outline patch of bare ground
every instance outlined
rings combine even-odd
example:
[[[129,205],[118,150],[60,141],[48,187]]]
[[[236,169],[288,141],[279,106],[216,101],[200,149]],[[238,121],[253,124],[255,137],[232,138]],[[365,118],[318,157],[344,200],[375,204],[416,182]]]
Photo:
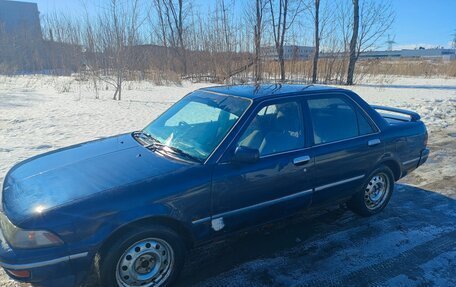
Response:
[[[449,128],[445,129],[430,130],[429,134],[428,146],[430,149],[430,153],[428,161],[421,167],[400,180],[400,182],[412,185],[444,194],[456,198],[456,129]]]

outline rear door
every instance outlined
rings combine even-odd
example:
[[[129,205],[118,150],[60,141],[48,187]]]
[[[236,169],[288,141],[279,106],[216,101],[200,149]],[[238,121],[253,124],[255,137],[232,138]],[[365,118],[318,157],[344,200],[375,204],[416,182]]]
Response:
[[[212,226],[215,231],[222,232],[233,231],[285,216],[297,211],[305,209],[310,205],[312,192],[311,175],[313,171],[313,162],[310,150],[305,147],[306,140],[303,120],[302,101],[295,99],[286,100],[282,99],[265,103],[257,108],[244,126],[224,157],[216,166],[213,174],[212,221]],[[260,150],[260,159],[254,163],[238,163],[230,161],[231,155],[237,145]]]
[[[364,111],[348,95],[342,94],[328,94],[330,95],[310,96],[306,103],[312,128],[313,146],[313,153],[315,157],[315,187],[313,201],[315,205],[346,199],[354,194],[364,182],[370,171],[383,154],[383,144],[379,136],[379,129]]]

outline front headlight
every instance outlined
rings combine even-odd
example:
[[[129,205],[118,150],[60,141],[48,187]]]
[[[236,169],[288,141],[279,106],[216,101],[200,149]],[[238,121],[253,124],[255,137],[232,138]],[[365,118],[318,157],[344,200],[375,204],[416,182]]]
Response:
[[[3,235],[10,246],[14,248],[25,249],[40,248],[45,247],[58,246],[63,245],[63,241],[56,235],[48,231],[40,230],[24,230],[17,227],[11,223],[7,217],[2,213],[0,213],[0,226],[2,230]]]

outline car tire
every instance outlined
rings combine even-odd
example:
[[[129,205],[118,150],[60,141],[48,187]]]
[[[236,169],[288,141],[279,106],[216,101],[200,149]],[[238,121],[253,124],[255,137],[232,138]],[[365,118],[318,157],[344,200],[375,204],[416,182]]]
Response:
[[[351,199],[348,203],[348,207],[354,212],[362,216],[370,216],[380,212],[386,207],[391,197],[394,187],[394,176],[392,170],[386,166],[381,165],[372,172],[367,178],[362,187]]]
[[[185,260],[185,246],[179,235],[173,230],[164,226],[157,225],[145,228],[141,226],[139,231],[133,228],[121,235],[99,258],[99,279],[102,286],[117,286],[121,287],[140,286],[158,286],[163,287],[170,286],[176,279],[179,275]]]

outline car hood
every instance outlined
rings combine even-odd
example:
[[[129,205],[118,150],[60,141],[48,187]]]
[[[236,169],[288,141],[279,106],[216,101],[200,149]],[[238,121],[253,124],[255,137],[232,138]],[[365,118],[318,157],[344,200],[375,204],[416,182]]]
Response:
[[[126,134],[76,145],[34,157],[18,164],[10,170],[5,179],[3,188],[2,203],[3,211],[13,223],[18,224],[23,221],[51,209],[93,196],[101,192],[111,190],[148,179],[152,177],[162,176],[189,165],[188,164],[166,158],[146,149],[134,140],[130,134]]]

